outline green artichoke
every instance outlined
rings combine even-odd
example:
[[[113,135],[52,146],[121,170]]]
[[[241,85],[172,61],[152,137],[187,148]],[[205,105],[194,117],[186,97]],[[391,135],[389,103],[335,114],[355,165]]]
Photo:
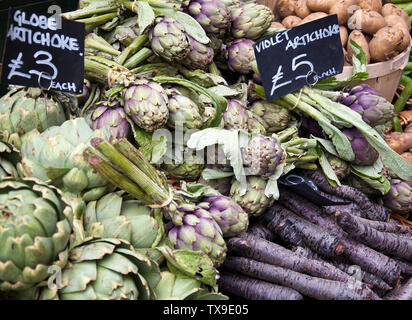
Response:
[[[257,133],[261,135],[266,135],[266,130],[263,124],[262,125],[263,121],[259,116],[248,110],[248,117],[249,115],[248,122],[248,131],[251,133]]]
[[[85,230],[88,235],[103,238],[115,238],[124,240],[132,244],[135,249],[144,248],[151,248],[159,242],[158,236],[161,228],[158,221],[154,218],[153,210],[136,200],[125,200],[119,195],[115,193],[109,193],[98,200],[89,202],[83,216],[83,223]]]
[[[242,4],[230,10],[230,15],[232,23],[231,26],[231,35],[235,38],[247,38],[253,40],[257,39],[269,28],[271,24],[274,20],[274,16],[270,8],[264,5],[252,3],[242,3]]]
[[[48,94],[44,95],[40,88],[18,88],[10,91],[0,99],[0,131],[3,140],[12,144],[19,149],[27,133],[36,128],[40,133],[52,126],[59,125],[66,121],[70,116],[67,112],[68,108],[63,106],[55,96]]]
[[[125,90],[124,95],[124,109],[127,115],[141,128],[149,132],[152,132],[164,126],[168,120],[169,115],[168,106],[168,98],[166,93],[162,86],[155,82],[142,79],[143,80],[136,80],[134,84]]]
[[[117,239],[102,239],[88,241],[74,248],[70,252],[69,261],[66,267],[62,270],[60,288],[58,288],[59,283],[51,288],[45,288],[40,291],[39,300],[141,300],[154,299],[155,295],[147,280],[149,276],[153,285],[160,281],[160,271],[158,265],[147,257],[133,250],[131,246],[126,242],[121,241]]]
[[[0,179],[7,177],[11,177],[15,178],[19,177],[18,170],[17,172],[16,166],[17,162],[21,161],[18,150],[16,149],[12,146],[0,141]]]
[[[87,148],[92,137],[103,137],[104,133],[98,130],[94,131],[88,126],[85,118],[78,118],[73,120],[69,120],[65,122],[60,126],[52,127],[41,133],[34,131],[28,135],[22,146],[21,151],[22,162],[18,164],[18,169],[21,176],[28,177],[34,177],[44,181],[49,182],[63,190],[67,196],[73,194],[76,202],[80,195],[84,201],[88,201],[95,200],[111,190],[112,186],[99,174],[91,167],[83,153]]]
[[[257,176],[248,176],[246,179],[247,185],[247,189],[245,195],[240,195],[240,191],[241,185],[236,179],[233,183],[229,195],[233,200],[237,203],[251,216],[259,216],[265,212],[267,208],[273,204],[274,200],[273,198],[269,198],[263,193],[266,187],[267,181]]]
[[[149,33],[149,38],[153,52],[168,61],[172,62],[181,61],[186,57],[190,50],[190,46],[184,26],[172,17],[157,17],[154,26]]]
[[[71,231],[72,212],[69,205],[62,201],[60,192],[55,188],[33,179],[5,179],[0,182],[0,291],[19,291],[32,288],[50,276],[49,267],[53,266],[62,268],[67,264],[69,243]]]
[[[201,282],[195,279],[182,275],[178,275],[173,273],[166,269],[161,271],[161,279],[154,288],[154,291],[158,300],[211,300],[209,299],[218,300],[227,300],[227,297],[221,294],[217,293],[212,293],[208,292],[208,290],[204,288]]]
[[[204,164],[189,160],[181,164],[169,163],[171,164],[163,163],[161,167],[165,170],[168,177],[176,179],[195,180],[199,178],[204,168]]]
[[[327,154],[327,159],[339,180],[343,179],[349,175],[350,173],[350,165],[345,161],[333,155],[329,154]]]
[[[261,100],[253,102],[248,109],[254,114],[258,116],[261,123],[266,130],[267,134],[271,134],[282,130],[286,128],[291,120],[291,115],[289,111],[285,108],[269,102]]]
[[[199,129],[203,126],[203,122],[202,117],[200,114],[198,106],[190,99],[180,93],[177,89],[172,88],[165,91],[168,95],[168,102],[169,118],[167,123],[168,127],[174,129],[177,127],[181,127],[184,132],[191,129]]]

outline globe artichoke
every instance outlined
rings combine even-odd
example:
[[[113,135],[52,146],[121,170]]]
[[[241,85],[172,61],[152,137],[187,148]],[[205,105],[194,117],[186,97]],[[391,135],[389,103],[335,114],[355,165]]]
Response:
[[[248,110],[248,116],[249,114],[248,123],[248,131],[255,134],[256,133],[262,135],[266,135],[266,130],[262,123],[263,123],[263,121],[259,116]]]
[[[371,165],[375,163],[379,156],[378,152],[373,148],[359,130],[355,128],[346,129],[342,130],[342,132],[349,140],[351,144],[353,151],[355,155],[355,159],[352,162],[353,164],[366,166]]]
[[[127,120],[126,115],[123,108],[119,106],[119,103],[116,103],[114,107],[106,104],[101,104],[95,109],[93,111],[90,117],[91,119],[91,125],[92,129],[101,129],[106,128],[110,131],[110,135],[115,138],[128,137],[131,132],[131,126]]]
[[[246,148],[242,148],[242,153],[244,166],[250,170],[249,174],[254,175],[261,176],[267,178],[273,174],[277,166],[280,164],[284,157],[284,153],[280,144],[276,140],[271,137],[262,136],[260,135],[252,138],[249,142]]]
[[[206,253],[212,260],[215,266],[216,267],[220,266],[225,259],[227,250],[222,231],[217,223],[213,218],[208,211],[197,206],[190,206],[188,205],[179,209],[187,212],[183,217],[183,221],[182,225],[175,225],[171,222],[167,223],[168,237],[175,249],[187,249],[195,251],[200,251]]]
[[[73,194],[77,200],[78,195],[86,201],[96,200],[112,188],[105,179],[92,168],[83,154],[86,149],[92,137],[103,136],[103,132],[98,130],[94,131],[90,128],[84,118],[79,118],[72,120],[68,120],[60,126],[52,127],[41,133],[35,131],[29,134],[23,144],[21,150],[22,161],[18,166],[19,173],[23,176],[28,177],[34,177],[44,181],[50,182],[64,191],[68,194]]]
[[[362,119],[371,126],[373,127],[384,124],[392,120],[394,113],[394,106],[379,94],[380,93],[366,84],[362,84],[357,86],[356,86],[349,91],[349,96],[343,98],[341,102],[362,115]]]
[[[207,210],[220,227],[223,233],[223,237],[231,237],[239,235],[247,230],[249,222],[248,214],[233,200],[229,197],[221,195],[222,196],[208,197],[202,199],[202,203],[198,204],[201,207]]]
[[[345,178],[346,177],[350,174],[350,167],[348,163],[341,159],[333,155],[329,154],[327,156],[328,161],[330,164],[336,175],[340,180]]]
[[[154,218],[153,210],[136,200],[125,200],[119,195],[115,193],[109,193],[98,200],[89,202],[83,216],[83,222],[84,228],[88,235],[104,238],[115,238],[124,240],[132,244],[135,249],[142,248],[152,248],[153,245],[157,245],[160,227],[159,222]]]
[[[50,276],[49,271],[50,266],[62,268],[66,265],[68,256],[68,248],[71,231],[72,212],[70,206],[62,201],[60,192],[55,188],[34,179],[5,179],[0,182],[0,290],[7,291],[19,291],[31,288]]]
[[[174,129],[177,127],[181,127],[184,132],[191,129],[198,129],[203,126],[203,122],[202,117],[200,114],[198,106],[190,99],[180,93],[177,89],[172,88],[165,91],[168,93],[168,102],[169,118],[167,123],[168,127]]]
[[[132,250],[130,245],[117,239],[100,239],[86,242],[81,245],[74,248],[70,251],[69,261],[66,267],[62,271],[61,278],[61,282],[56,285],[41,290],[39,298],[43,300],[140,300],[154,299],[155,295],[146,278],[150,277],[152,285],[160,280],[160,271],[157,264],[144,255]]]
[[[247,110],[241,101],[236,99],[232,99],[227,101],[227,107],[225,113],[224,111],[223,117],[224,125],[226,129],[248,129],[248,120],[249,116]]]
[[[227,61],[229,69],[235,72],[243,74],[250,74],[253,70],[253,65],[256,61],[253,47],[254,41],[247,39],[236,39],[225,46],[222,52]]]
[[[0,179],[7,177],[12,177],[16,178],[19,177],[18,171],[17,170],[15,166],[21,159],[19,155],[19,151],[12,146],[0,141]]]
[[[230,10],[231,10],[240,5],[241,3],[241,1],[239,0],[221,0],[222,3]]]
[[[187,277],[183,275],[177,275],[173,273],[168,270],[162,270],[161,274],[161,278],[159,282],[154,287],[154,291],[156,295],[157,300],[207,300],[211,299],[216,300],[225,300],[228,298],[222,294],[216,293],[210,293],[207,289],[203,288],[202,283],[195,279]]]
[[[182,24],[173,18],[169,17],[158,17],[155,21],[155,25],[148,34],[152,49],[154,53],[168,61],[172,62],[181,61],[186,57],[190,50],[190,45],[184,28]]]
[[[45,96],[39,88],[18,88],[10,91],[0,99],[0,131],[2,135],[2,139],[20,149],[22,143],[27,133],[36,128],[41,133],[51,126],[60,125],[69,118],[68,108],[65,108],[53,94],[46,94]]]
[[[267,208],[273,204],[274,200],[275,199],[267,197],[264,193],[266,186],[267,182],[263,178],[256,176],[249,176],[246,178],[247,186],[247,190],[244,195],[240,195],[241,185],[236,179],[233,183],[229,195],[236,203],[238,203],[249,216],[259,216],[264,213]]]
[[[269,102],[260,100],[254,102],[250,105],[249,110],[256,115],[259,116],[259,121],[261,118],[261,123],[265,129],[268,134],[271,134],[282,130],[286,128],[291,120],[291,115],[289,111],[285,108]]]
[[[174,163],[169,164],[165,163],[161,164],[162,169],[166,171],[166,175],[171,178],[178,179],[190,180],[194,180],[198,179],[202,172],[204,168],[204,164],[193,161],[188,160],[180,164]]]
[[[219,0],[193,0],[187,8],[187,12],[196,19],[206,32],[215,35],[220,38],[223,38],[229,30],[231,21],[229,11],[225,5]]]
[[[391,179],[390,181],[391,187],[389,191],[383,198],[384,205],[388,208],[397,213],[404,215],[409,215],[412,211],[412,189],[410,185],[403,181],[399,179]]]
[[[270,26],[274,19],[273,13],[270,8],[264,5],[253,3],[242,3],[242,4],[230,10],[230,17],[232,22],[231,27],[231,35],[235,38],[246,38],[254,40],[258,39]]]
[[[189,36],[188,37],[190,46],[190,50],[185,58],[181,62],[182,64],[191,69],[197,69],[206,70],[213,61],[214,55],[214,50],[209,46],[201,43]]]
[[[127,115],[141,128],[149,132],[152,132],[164,126],[169,118],[168,103],[168,98],[166,93],[162,86],[156,82],[145,80],[137,80],[134,85],[127,88],[124,93],[124,109]]]

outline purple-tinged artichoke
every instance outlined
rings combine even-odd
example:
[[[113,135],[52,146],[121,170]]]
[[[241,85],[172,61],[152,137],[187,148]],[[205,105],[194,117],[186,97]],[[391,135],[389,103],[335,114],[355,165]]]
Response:
[[[226,110],[223,115],[224,125],[226,129],[243,129],[248,130],[248,117],[249,119],[248,111],[240,100],[232,99],[227,102],[227,106]]]
[[[186,57],[190,50],[189,40],[182,24],[173,18],[169,17],[160,17],[155,19],[155,25],[148,34],[152,49],[154,53],[168,61],[173,62],[182,60]]]
[[[219,0],[193,0],[187,8],[187,12],[193,17],[194,17],[207,33],[215,35],[220,38],[222,38],[226,35],[229,30],[231,21],[229,11],[225,5]]]
[[[284,153],[280,144],[276,140],[271,137],[263,136],[254,136],[249,142],[246,148],[242,148],[242,153],[244,165],[250,172],[249,173],[250,175],[261,176],[267,178],[275,172],[276,168],[281,162],[284,156]]]
[[[124,109],[127,115],[141,128],[149,132],[152,132],[164,126],[169,118],[168,103],[168,98],[166,93],[162,86],[158,83],[146,80],[138,80],[131,86],[124,91]]]
[[[384,205],[391,210],[396,213],[404,215],[409,215],[412,211],[412,187],[405,182],[399,179],[391,179],[390,181],[391,187],[388,193],[383,197]]]
[[[394,113],[394,106],[380,95],[378,91],[372,88],[366,84],[362,84],[351,89],[348,96],[340,100],[342,103],[362,115],[362,119],[368,124],[373,127],[384,124],[392,120]]]
[[[191,69],[197,69],[206,70],[213,61],[214,55],[214,50],[209,46],[201,43],[189,36],[188,37],[190,45],[190,50],[186,57],[181,61],[182,64]]]
[[[266,130],[267,133],[269,134],[280,131],[286,128],[291,120],[291,115],[289,111],[285,108],[269,102],[263,100],[259,100],[251,104],[249,110],[258,116],[262,119],[262,124]]]
[[[109,130],[111,137],[117,138],[128,137],[131,131],[131,126],[127,120],[126,115],[123,108],[118,106],[113,107],[103,104],[94,109],[90,117],[91,119],[91,129],[97,129],[106,128]]]
[[[259,116],[248,110],[249,117],[248,120],[248,131],[251,133],[257,133],[261,135],[266,135],[266,129],[263,124],[263,121]]]
[[[246,38],[254,40],[258,39],[270,26],[274,19],[274,15],[272,11],[267,6],[259,4],[251,3],[244,3],[230,10],[230,15],[232,23],[231,26],[231,35],[235,38]]]
[[[221,195],[221,196],[208,197],[202,200],[199,206],[207,210],[217,223],[220,227],[223,233],[223,237],[231,237],[239,235],[243,233],[247,230],[249,223],[249,218],[247,213],[233,200],[229,197]]]
[[[189,98],[180,93],[176,88],[172,88],[166,90],[168,97],[168,104],[169,116],[167,124],[170,128],[174,129],[177,127],[181,127],[184,132],[191,129],[200,129],[203,125],[203,120],[200,114],[198,106]]]
[[[168,237],[175,249],[187,249],[195,251],[200,251],[206,253],[212,260],[217,268],[219,266],[225,261],[227,248],[221,229],[208,211],[197,206],[190,209],[186,208],[180,209],[188,212],[182,217],[183,221],[182,225],[175,225],[171,222],[167,224],[168,233]]]
[[[350,141],[353,151],[355,155],[355,159],[352,162],[353,164],[365,166],[373,165],[379,157],[378,152],[371,146],[367,140],[359,130],[355,128],[348,129],[343,129],[342,132],[348,139]]]
[[[254,51],[253,47],[254,41],[247,39],[236,39],[227,45],[223,50],[223,54],[227,61],[230,70],[243,74],[250,74],[253,70],[253,65],[256,60]]]
[[[264,213],[268,207],[272,205],[274,201],[274,198],[268,198],[264,193],[267,183],[263,178],[256,176],[249,176],[246,178],[247,186],[245,195],[240,195],[240,183],[236,179],[232,185],[229,196],[237,203],[241,206],[248,215],[256,217]]]

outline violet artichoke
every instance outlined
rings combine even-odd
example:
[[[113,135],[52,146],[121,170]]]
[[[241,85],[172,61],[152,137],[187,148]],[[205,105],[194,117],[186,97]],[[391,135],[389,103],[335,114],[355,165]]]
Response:
[[[378,152],[371,146],[367,140],[359,130],[355,128],[348,129],[343,129],[342,132],[348,139],[350,142],[354,153],[356,158],[352,161],[353,164],[367,166],[374,164],[379,157]]]
[[[254,41],[247,39],[236,39],[228,44],[223,50],[223,54],[227,61],[230,70],[243,74],[250,74],[253,70],[253,65],[256,60],[254,51],[253,47]]]
[[[105,104],[103,104],[94,109],[90,117],[91,119],[91,125],[92,129],[99,129],[106,128],[110,131],[110,135],[115,138],[128,137],[131,131],[131,126],[127,120],[126,115],[123,108],[119,106],[113,107],[109,106]]]
[[[240,100],[234,99],[230,99],[232,100],[228,100],[227,105],[226,111],[224,112],[223,117],[224,125],[226,129],[243,129],[248,130],[248,117],[249,119],[248,111]]]
[[[213,61],[214,56],[214,52],[213,48],[207,45],[201,43],[189,36],[188,37],[190,45],[190,50],[185,58],[181,62],[182,64],[191,69],[197,69],[206,70]]]
[[[239,235],[247,230],[249,222],[248,214],[233,200],[229,197],[221,195],[222,196],[207,197],[198,205],[207,210],[220,227],[223,233],[223,237],[231,237]]]

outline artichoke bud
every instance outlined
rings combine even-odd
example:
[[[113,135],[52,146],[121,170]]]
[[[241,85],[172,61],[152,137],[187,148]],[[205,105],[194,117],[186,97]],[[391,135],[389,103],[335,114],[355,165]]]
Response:
[[[63,185],[65,189],[75,193],[80,193],[89,186],[89,182],[85,173],[81,170],[77,168],[72,168],[63,178]]]

